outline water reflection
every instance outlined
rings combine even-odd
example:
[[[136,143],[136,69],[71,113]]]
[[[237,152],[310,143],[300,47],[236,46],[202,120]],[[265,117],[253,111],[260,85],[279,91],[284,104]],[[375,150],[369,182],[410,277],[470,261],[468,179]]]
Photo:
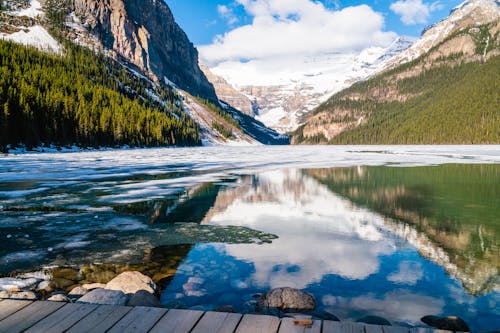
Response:
[[[393,226],[400,234],[414,243],[423,255],[445,267],[449,273],[458,278],[471,294],[486,293],[499,287],[498,271],[500,267],[498,241],[500,234],[500,165],[444,165],[435,167],[393,168],[381,167],[366,167],[311,170],[306,172],[333,191],[362,206],[367,207],[386,216],[408,223],[412,228],[403,231],[401,226]]]
[[[401,216],[414,214],[408,207],[415,207],[416,212],[427,212],[436,190],[428,181],[422,181],[423,185],[409,188],[401,182],[392,187],[365,189],[366,183],[375,182],[369,168],[315,170],[280,170],[243,177],[231,186],[220,190],[213,205],[201,223],[205,225],[246,227],[279,236],[272,243],[231,245],[222,243],[197,245],[193,248],[179,268],[177,274],[162,296],[162,302],[180,301],[188,305],[210,310],[219,305],[231,304],[239,311],[252,311],[251,295],[276,287],[289,286],[305,289],[316,296],[319,308],[332,311],[342,319],[356,319],[364,315],[380,315],[394,322],[417,324],[422,316],[430,314],[440,315],[455,314],[465,318],[472,327],[493,329],[500,318],[496,305],[499,295],[492,287],[482,288],[484,296],[475,296],[462,287],[463,279],[475,278],[464,275],[454,275],[458,280],[451,277],[446,272],[458,271],[457,257],[422,228],[418,225],[404,223]],[[497,279],[496,261],[482,261],[491,279]],[[401,214],[397,217],[366,203],[378,202],[381,196],[384,202],[379,204]],[[435,229],[449,230],[451,221],[447,219],[432,221]],[[494,239],[487,239],[484,246],[492,251],[497,246]],[[344,184],[351,181],[345,190],[339,190],[338,184]],[[353,196],[361,197],[365,193],[363,205]],[[483,226],[483,237],[490,232]],[[393,176],[388,174],[384,179],[391,180]],[[392,168],[380,167],[390,173]],[[403,173],[412,169],[398,169]],[[483,191],[488,187],[479,185]],[[470,204],[478,205],[473,199]],[[476,262],[473,256],[469,262]]]

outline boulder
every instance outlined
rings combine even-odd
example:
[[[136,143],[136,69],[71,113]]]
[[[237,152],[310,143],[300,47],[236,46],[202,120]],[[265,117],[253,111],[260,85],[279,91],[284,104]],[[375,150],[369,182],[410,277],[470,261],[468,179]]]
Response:
[[[134,306],[155,307],[162,307],[162,305],[158,299],[155,296],[148,292],[144,290],[140,290],[131,296],[127,303],[128,306]]]
[[[89,291],[88,289],[84,288],[81,286],[77,286],[70,291],[68,295],[71,297],[82,296],[88,293]]]
[[[36,294],[34,292],[30,291],[11,292],[9,291],[0,291],[0,299],[8,299],[29,300],[37,300],[38,298]]]
[[[37,291],[43,291],[49,293],[53,291],[54,291],[54,284],[50,281],[44,280],[39,283],[36,288]]]
[[[140,290],[144,290],[152,294],[154,294],[156,290],[156,286],[152,280],[152,279],[146,276],[139,272],[135,271],[130,271],[128,272],[124,272],[120,274],[107,283],[105,289],[113,290],[117,290],[121,291],[126,294],[134,294]]]
[[[90,291],[90,290],[97,289],[104,289],[106,286],[106,284],[100,283],[93,283],[89,284],[83,284],[82,287]]]
[[[77,300],[77,303],[97,304],[106,305],[125,305],[130,297],[121,291],[117,290],[98,289],[94,289]]]
[[[452,331],[471,332],[469,327],[464,320],[459,317],[455,316],[440,317],[436,316],[425,316],[421,318],[421,321],[428,325],[439,329]]]
[[[62,294],[55,294],[47,299],[48,301],[59,302],[71,302],[71,301],[66,295]]]
[[[284,288],[277,288],[269,291],[262,295],[259,300],[257,304],[257,308],[276,308],[286,310],[286,309],[301,310],[314,310],[316,305],[313,295],[297,289],[286,287]]]
[[[33,278],[22,279],[20,278],[11,278],[5,277],[7,278],[0,278],[0,290],[9,291],[13,291],[23,289],[33,289],[37,285],[40,280]]]
[[[392,324],[386,319],[382,317],[377,316],[373,316],[369,315],[370,316],[365,316],[357,320],[356,322],[369,324],[378,325],[388,326],[392,326]]]

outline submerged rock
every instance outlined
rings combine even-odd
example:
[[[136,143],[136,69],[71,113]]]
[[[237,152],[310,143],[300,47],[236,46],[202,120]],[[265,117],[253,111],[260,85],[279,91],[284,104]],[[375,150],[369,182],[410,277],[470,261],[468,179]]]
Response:
[[[144,290],[139,290],[133,295],[132,295],[127,303],[128,306],[135,306],[156,307],[162,307],[162,305],[158,299],[155,296],[148,292]]]
[[[213,310],[215,312],[233,313],[235,313],[236,312],[232,306],[230,305],[223,305],[218,307]]]
[[[257,304],[257,309],[266,308],[275,308],[285,310],[289,309],[298,310],[314,310],[316,306],[315,299],[312,295],[301,290],[287,287],[283,288],[277,288],[269,291],[262,295],[259,300]]]
[[[428,325],[439,329],[453,331],[470,332],[470,328],[464,320],[459,317],[455,316],[440,317],[436,316],[430,316],[425,316],[421,318],[421,321]]]
[[[137,271],[130,272],[124,272],[117,276],[106,284],[106,289],[113,290],[118,290],[124,293],[129,294],[134,294],[140,290],[144,290],[152,294],[154,294],[156,290],[156,286],[151,278]]]
[[[77,303],[97,304],[106,305],[125,305],[130,297],[121,291],[117,290],[98,289],[94,289],[82,297],[77,300]]]
[[[388,326],[392,326],[392,324],[386,319],[382,317],[377,316],[373,316],[369,315],[371,316],[365,316],[357,320],[356,322],[369,324],[378,325]]]

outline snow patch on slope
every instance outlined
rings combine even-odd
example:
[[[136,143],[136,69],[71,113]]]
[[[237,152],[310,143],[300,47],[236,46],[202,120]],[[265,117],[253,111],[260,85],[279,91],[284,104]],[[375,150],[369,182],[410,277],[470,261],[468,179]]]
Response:
[[[31,0],[29,8],[23,9],[12,13],[17,16],[24,16],[32,18],[36,18],[38,16],[43,16],[42,7],[39,1],[35,0]]]
[[[46,29],[39,25],[36,25],[11,34],[0,33],[0,39],[8,40],[25,45],[29,46],[33,46],[41,50],[46,51],[57,53],[62,53],[62,46],[50,35]]]

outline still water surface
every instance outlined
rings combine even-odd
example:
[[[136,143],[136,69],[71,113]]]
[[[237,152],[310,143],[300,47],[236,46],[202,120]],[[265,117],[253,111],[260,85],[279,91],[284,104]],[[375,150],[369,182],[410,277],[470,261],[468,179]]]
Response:
[[[17,271],[31,271],[50,266],[88,266],[97,262],[139,269],[153,277],[164,288],[161,298],[164,304],[181,304],[203,310],[229,304],[241,312],[253,311],[252,295],[275,287],[288,286],[304,289],[315,295],[319,310],[330,311],[342,319],[356,319],[364,315],[378,315],[400,324],[418,324],[423,315],[460,315],[474,330],[491,330],[500,328],[499,258],[498,239],[500,232],[500,151],[497,146],[469,147],[373,147],[280,147],[169,149],[27,155],[0,157],[0,273],[5,275]]]

